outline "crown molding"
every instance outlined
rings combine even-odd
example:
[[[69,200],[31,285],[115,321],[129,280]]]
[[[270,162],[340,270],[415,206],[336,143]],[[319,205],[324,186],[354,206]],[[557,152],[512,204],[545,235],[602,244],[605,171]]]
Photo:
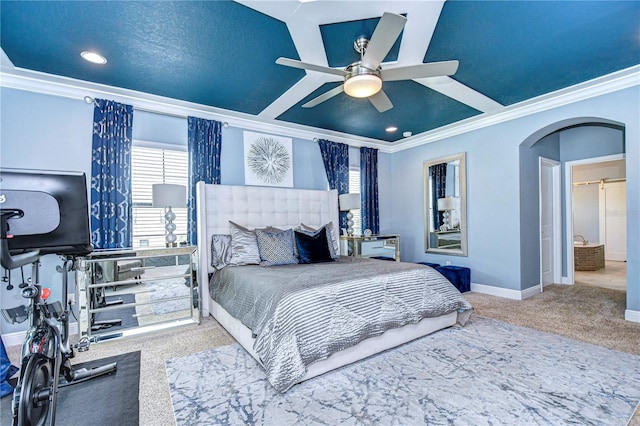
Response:
[[[179,117],[196,116],[226,122],[231,126],[248,130],[265,132],[295,138],[310,140],[323,138],[357,147],[363,146],[377,148],[382,152],[389,152],[389,142],[295,124],[208,106],[132,90],[74,79],[5,65],[0,68],[0,86],[10,88],[78,100],[82,100],[87,96],[94,98],[106,98],[131,105],[140,110]]]
[[[395,142],[389,151],[392,153],[401,151],[494,125],[584,100],[640,85],[640,64],[632,67],[572,86],[505,107],[500,112],[486,113],[466,119],[461,121],[410,137],[400,142]]]
[[[265,132],[295,138],[310,140],[324,138],[356,147],[370,147],[379,149],[382,153],[394,153],[544,111],[609,93],[640,85],[640,64],[623,70],[506,107],[498,112],[486,113],[407,138],[392,142],[368,138],[271,119],[174,99],[151,94],[18,68],[3,60],[0,70],[0,86],[56,96],[81,100],[86,96],[111,99],[132,105],[133,107],[162,114],[182,116],[199,116],[229,123],[230,126],[248,130]]]

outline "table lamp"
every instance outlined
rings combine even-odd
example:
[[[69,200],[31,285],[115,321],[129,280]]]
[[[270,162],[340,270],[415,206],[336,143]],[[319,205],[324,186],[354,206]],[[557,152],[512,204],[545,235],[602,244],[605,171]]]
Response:
[[[349,236],[352,236],[354,231],[353,226],[354,225],[353,218],[353,214],[350,210],[356,210],[361,208],[361,199],[359,193],[350,193],[346,194],[339,194],[339,205],[340,211],[347,211],[347,232]]]
[[[166,226],[165,224],[166,234],[166,247],[176,247],[177,245],[176,241],[177,237],[174,233],[176,226],[173,222],[176,217],[171,208],[182,208],[186,207],[186,187],[182,185],[172,184],[152,184],[152,199],[153,207],[162,207],[167,208],[165,214]]]
[[[456,203],[454,197],[447,197],[443,198],[439,198],[437,203],[439,211],[444,211],[443,215],[444,223],[446,230],[452,229],[451,224],[450,211],[456,209]]]

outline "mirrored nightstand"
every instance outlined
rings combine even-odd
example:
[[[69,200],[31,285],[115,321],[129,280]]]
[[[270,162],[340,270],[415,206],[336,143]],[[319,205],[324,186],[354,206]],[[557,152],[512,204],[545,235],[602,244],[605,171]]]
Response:
[[[341,253],[344,255],[364,257],[374,257],[389,258],[399,262],[400,260],[400,239],[399,235],[373,235],[369,236],[340,236],[341,246]]]
[[[195,269],[197,259],[195,246],[183,246],[172,248],[150,248],[111,250],[97,250],[86,256],[78,259],[76,267],[76,284],[78,291],[80,314],[79,338],[85,336],[93,342],[143,333],[186,324],[199,323],[198,296]]]

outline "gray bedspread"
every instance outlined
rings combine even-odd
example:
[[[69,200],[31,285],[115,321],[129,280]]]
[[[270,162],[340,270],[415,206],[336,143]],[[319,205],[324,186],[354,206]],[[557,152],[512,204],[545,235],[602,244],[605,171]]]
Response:
[[[337,262],[302,265],[289,265],[266,267],[250,265],[246,266],[229,266],[213,274],[210,285],[211,296],[230,314],[250,329],[255,337],[254,349],[261,359],[270,382],[277,391],[284,392],[306,375],[306,367],[313,362],[324,359],[333,353],[352,346],[369,337],[379,335],[387,330],[418,322],[427,317],[434,317],[458,311],[458,322],[464,325],[470,314],[472,307],[452,284],[432,268],[421,265],[342,256]]]

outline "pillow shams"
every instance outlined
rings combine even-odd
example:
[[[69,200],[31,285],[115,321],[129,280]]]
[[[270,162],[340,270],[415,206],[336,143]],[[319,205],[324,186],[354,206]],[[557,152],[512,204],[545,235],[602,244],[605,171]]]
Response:
[[[298,260],[294,252],[293,241],[293,232],[291,229],[279,232],[273,232],[256,229],[255,232],[262,266],[271,266],[291,264],[297,264]]]
[[[311,235],[315,234],[323,230],[325,230],[330,253],[333,259],[339,259],[340,255],[339,247],[337,243],[334,239],[333,232],[333,223],[329,221],[329,223],[317,229],[315,229],[302,223],[300,225],[296,230]]]
[[[260,256],[255,232],[241,226],[229,220],[231,237],[231,258],[229,264],[232,265],[237,265],[260,264]]]
[[[312,235],[299,231],[294,231],[297,246],[300,258],[299,263],[311,263],[330,262],[334,261],[331,255],[326,232],[317,232]]]
[[[219,270],[223,268],[229,264],[231,260],[232,253],[231,246],[231,235],[216,234],[212,236],[211,251],[211,264],[215,269]]]

